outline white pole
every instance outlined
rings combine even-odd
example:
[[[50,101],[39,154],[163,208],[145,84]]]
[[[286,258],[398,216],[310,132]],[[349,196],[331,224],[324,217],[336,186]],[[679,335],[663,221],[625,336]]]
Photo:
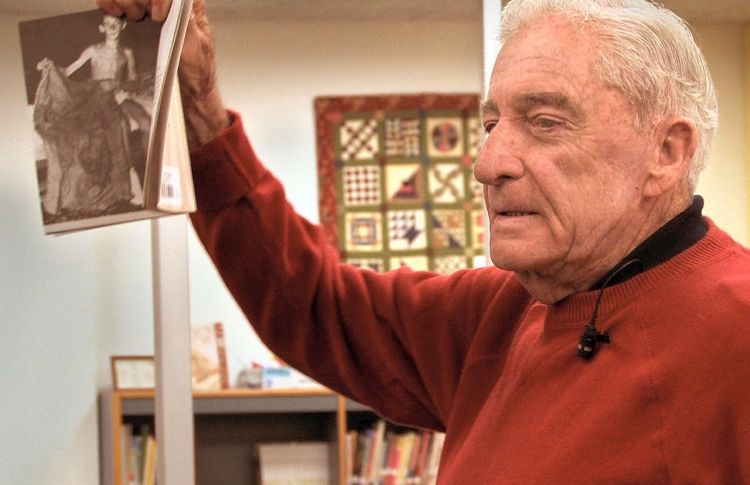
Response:
[[[499,36],[501,27],[501,19],[502,7],[501,0],[483,0],[483,64],[482,93],[483,97],[486,96],[489,88],[491,75],[493,70],[496,58],[500,50]],[[489,244],[490,240],[489,233],[490,228],[488,216],[485,210],[485,231],[484,251],[487,265],[491,265],[490,256],[490,249]]]
[[[483,0],[483,93],[486,94],[489,84],[491,74],[494,66],[495,60],[499,52],[500,48],[499,36],[501,27],[501,13],[502,9],[501,0]]]
[[[191,379],[190,326],[187,243],[187,215],[154,218],[151,223],[155,335],[155,422],[157,441],[157,480],[160,485],[195,485],[193,410]]]

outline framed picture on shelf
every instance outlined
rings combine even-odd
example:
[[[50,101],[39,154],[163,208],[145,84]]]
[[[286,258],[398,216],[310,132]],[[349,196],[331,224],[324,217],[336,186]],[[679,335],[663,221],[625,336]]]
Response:
[[[114,390],[150,390],[155,388],[155,365],[153,356],[141,356],[113,355],[111,358],[111,365]]]

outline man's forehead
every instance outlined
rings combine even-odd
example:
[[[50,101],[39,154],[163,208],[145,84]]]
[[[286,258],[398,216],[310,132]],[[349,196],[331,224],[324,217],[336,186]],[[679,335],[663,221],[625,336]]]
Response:
[[[590,35],[571,25],[570,21],[555,15],[548,15],[520,29],[504,41],[495,64],[494,73],[499,71],[505,76],[512,76],[531,71],[535,71],[553,78],[558,73],[570,73],[585,74],[590,71],[591,62],[599,55],[599,43],[596,36]]]
[[[522,110],[540,106],[545,106],[567,111],[575,115],[581,115],[584,93],[600,88],[598,76],[594,76],[591,51],[583,46],[578,50],[569,45],[563,46],[539,44],[535,38],[523,38],[504,46],[500,53],[491,77],[487,108],[510,107]]]

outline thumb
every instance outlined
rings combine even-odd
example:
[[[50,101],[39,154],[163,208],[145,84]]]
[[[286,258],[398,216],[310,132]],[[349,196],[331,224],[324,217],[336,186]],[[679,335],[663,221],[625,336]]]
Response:
[[[160,22],[165,20],[169,12],[173,0],[152,0],[151,6],[151,10],[150,14],[152,19]]]

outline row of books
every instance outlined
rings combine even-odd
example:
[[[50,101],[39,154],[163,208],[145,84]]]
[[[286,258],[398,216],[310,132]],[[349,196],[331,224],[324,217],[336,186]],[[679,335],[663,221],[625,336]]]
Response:
[[[445,434],[428,431],[408,430],[392,428],[384,420],[379,420],[372,428],[359,431],[353,430],[347,434],[347,481],[349,485],[433,485],[436,479],[440,456]]]
[[[123,462],[121,483],[128,485],[156,485],[156,466],[157,446],[154,432],[149,425],[135,425],[127,423],[123,425],[122,440]]]

